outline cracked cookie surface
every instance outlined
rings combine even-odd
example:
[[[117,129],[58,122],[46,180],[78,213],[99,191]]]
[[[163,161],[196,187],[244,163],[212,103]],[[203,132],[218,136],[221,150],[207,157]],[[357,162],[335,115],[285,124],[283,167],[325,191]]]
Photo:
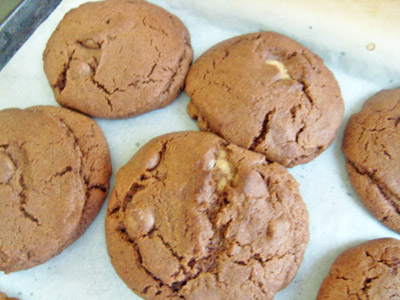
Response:
[[[185,90],[191,98],[188,108],[189,115],[197,121],[199,128],[204,131],[211,131],[240,146],[266,155],[268,160],[277,162],[290,167],[310,161],[322,152],[332,143],[343,116],[344,106],[339,87],[331,72],[325,67],[322,60],[312,52],[291,39],[273,32],[261,32],[236,37],[219,43],[204,53],[192,66],[187,77]]]
[[[346,166],[350,180],[359,197],[376,218],[392,229],[400,233],[400,177],[399,173],[400,157],[398,142],[400,138],[400,89],[393,90],[383,90],[367,100],[362,110],[351,117],[346,128],[343,143],[343,151],[347,159]]]
[[[63,108],[46,106],[38,106],[25,109],[7,109],[0,112],[0,260],[0,271],[11,272],[30,268],[46,261],[59,253],[82,235],[98,213],[108,193],[111,164],[107,143],[98,125],[90,118]]]
[[[45,73],[52,88],[56,99],[61,105],[95,117],[110,118],[121,118],[138,115],[170,104],[181,92],[188,69],[193,57],[189,34],[186,28],[178,18],[157,6],[142,0],[107,0],[105,1],[87,3],[67,13],[50,38],[43,55]]]
[[[323,282],[316,300],[365,300],[400,299],[400,241],[390,238],[385,238],[369,241],[349,249],[340,254],[331,267],[329,273]]]
[[[287,286],[294,277],[301,263],[309,238],[307,209],[300,196],[297,183],[284,167],[276,163],[268,163],[263,155],[235,146],[210,133],[200,132],[179,132],[155,138],[138,151],[128,163],[117,172],[115,186],[109,201],[106,220],[107,247],[113,265],[119,275],[131,289],[145,299],[244,299],[273,299],[275,293]]]

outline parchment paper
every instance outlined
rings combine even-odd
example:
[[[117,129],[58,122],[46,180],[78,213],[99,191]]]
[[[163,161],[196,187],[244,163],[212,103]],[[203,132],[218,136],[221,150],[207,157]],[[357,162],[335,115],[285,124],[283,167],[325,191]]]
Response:
[[[332,71],[340,84],[346,108],[344,120],[334,144],[320,156],[308,164],[289,169],[300,185],[300,191],[309,211],[311,238],[303,263],[294,281],[276,296],[276,300],[300,300],[315,299],[318,289],[332,262],[340,252],[349,247],[370,239],[385,237],[400,238],[398,234],[385,227],[366,210],[350,185],[344,166],[344,158],[340,149],[344,128],[350,115],[359,110],[366,99],[382,88],[400,87],[400,58],[398,51],[400,44],[398,29],[399,2],[366,0],[352,2],[339,0],[327,1],[307,0],[303,1],[253,0],[151,0],[180,17],[190,31],[196,58],[215,43],[240,34],[262,30],[274,30],[296,39],[321,56]],[[116,274],[109,261],[106,249],[104,231],[105,205],[96,220],[81,238],[55,258],[35,268],[6,275],[0,272],[0,290],[24,300],[71,299],[99,300],[108,299],[141,299],[126,287]],[[49,37],[66,12],[84,2],[80,0],[65,0],[37,30],[0,73],[0,109],[11,107],[25,107],[44,104],[57,105],[43,71],[42,54]],[[189,98],[183,93],[171,106],[138,117],[122,120],[112,120],[96,119],[104,132],[110,146],[114,175],[144,143],[155,137],[165,133],[184,130],[197,130],[196,124],[187,116],[186,109]]]

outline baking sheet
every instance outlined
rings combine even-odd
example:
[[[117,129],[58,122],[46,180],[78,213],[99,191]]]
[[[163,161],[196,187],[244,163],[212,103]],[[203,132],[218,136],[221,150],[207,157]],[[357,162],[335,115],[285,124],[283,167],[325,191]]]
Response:
[[[315,299],[318,289],[332,262],[340,252],[349,247],[370,239],[385,237],[400,238],[398,234],[385,227],[366,210],[352,188],[348,180],[340,147],[344,128],[350,115],[359,110],[366,99],[382,88],[400,87],[400,63],[394,64],[395,51],[400,43],[398,35],[392,35],[390,44],[386,37],[395,26],[396,21],[385,23],[384,39],[375,40],[376,30],[384,30],[376,24],[373,31],[375,35],[361,43],[358,35],[352,35],[364,24],[351,21],[354,27],[344,31],[342,26],[336,27],[336,23],[326,24],[320,14],[320,8],[306,10],[304,17],[299,16],[294,7],[280,1],[241,0],[150,0],[180,17],[189,29],[196,58],[211,46],[222,40],[244,33],[270,29],[286,34],[300,41],[324,58],[328,67],[332,70],[340,85],[346,108],[343,124],[333,145],[320,156],[308,164],[295,167],[289,170],[299,183],[302,196],[309,210],[311,238],[303,263],[294,281],[284,290],[277,294],[276,300]],[[107,254],[104,233],[105,205],[100,214],[82,237],[58,256],[35,268],[6,275],[0,272],[0,290],[24,300],[77,299],[97,300],[108,299],[141,299],[126,287],[113,270]],[[64,0],[15,55],[0,73],[0,109],[11,107],[26,107],[34,105],[57,105],[43,71],[42,54],[48,38],[66,12],[84,2],[80,0]],[[141,116],[123,120],[111,120],[97,119],[109,143],[112,159],[114,175],[144,143],[155,137],[165,133],[184,130],[197,130],[196,124],[187,115],[186,106],[190,98],[183,92],[174,103],[167,107]],[[344,1],[335,0],[329,2],[338,5],[328,13],[331,18],[349,18],[342,10]],[[373,52],[365,47],[372,41],[376,43],[376,48]],[[311,6],[311,0],[306,0],[302,4]],[[331,37],[337,39],[332,44]],[[369,4],[378,2],[371,0]],[[327,1],[313,1],[318,3]]]
[[[62,0],[0,0],[0,7],[0,72],[3,67],[24,42],[25,42],[34,31],[50,14],[61,1]]]

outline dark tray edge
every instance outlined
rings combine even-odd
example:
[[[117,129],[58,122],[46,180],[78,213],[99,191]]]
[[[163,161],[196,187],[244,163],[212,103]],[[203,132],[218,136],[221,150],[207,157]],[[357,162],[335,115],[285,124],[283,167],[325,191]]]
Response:
[[[62,0],[24,0],[4,21],[0,26],[0,71],[23,44],[31,35],[35,30],[50,14],[58,5]]]

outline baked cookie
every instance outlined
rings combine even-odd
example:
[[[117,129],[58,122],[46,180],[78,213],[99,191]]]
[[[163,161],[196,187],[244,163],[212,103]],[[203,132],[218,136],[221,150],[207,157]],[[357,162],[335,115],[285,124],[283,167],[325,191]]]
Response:
[[[142,0],[106,0],[106,1],[86,3],[67,13],[50,38],[43,55],[44,69],[57,101],[63,106],[97,117],[108,118],[120,118],[138,115],[170,104],[181,92],[188,69],[193,57],[188,30],[178,18],[157,6]]]
[[[46,261],[60,252],[83,234],[98,213],[108,193],[111,170],[110,157],[107,144],[100,128],[92,119],[80,114],[60,107],[39,106],[22,110],[18,109],[7,109],[0,112],[0,269],[6,273],[33,267]]]
[[[343,151],[346,157],[346,165],[350,180],[358,195],[375,217],[394,230],[400,233],[400,153],[398,141],[400,140],[400,89],[382,91],[367,100],[362,110],[351,117],[344,132]]]
[[[7,295],[1,292],[0,293],[0,300],[20,300],[16,298],[12,298],[14,297],[11,298],[7,297]]]
[[[344,106],[339,87],[331,72],[326,68],[319,57],[293,40],[274,32],[260,32],[240,36],[221,42],[204,53],[192,66],[187,77],[185,90],[191,98],[188,108],[189,115],[196,120],[201,130],[214,132],[231,142],[245,148],[265,154],[268,160],[278,162],[288,167],[308,162],[325,150],[333,141],[343,116]]]
[[[197,132],[179,132],[155,138],[138,151],[128,163],[117,172],[115,187],[110,198],[106,220],[106,232],[108,251],[113,265],[119,275],[131,289],[145,299],[236,299],[273,299],[274,294],[289,284],[294,277],[300,265],[309,239],[307,210],[299,194],[297,183],[284,167],[276,163],[268,163],[264,156],[230,144],[211,133]]]
[[[371,300],[396,299],[400,299],[400,241],[390,238],[385,238],[370,241],[349,249],[340,254],[333,264],[327,276],[324,280],[318,293],[317,300],[348,300],[367,299]]]

